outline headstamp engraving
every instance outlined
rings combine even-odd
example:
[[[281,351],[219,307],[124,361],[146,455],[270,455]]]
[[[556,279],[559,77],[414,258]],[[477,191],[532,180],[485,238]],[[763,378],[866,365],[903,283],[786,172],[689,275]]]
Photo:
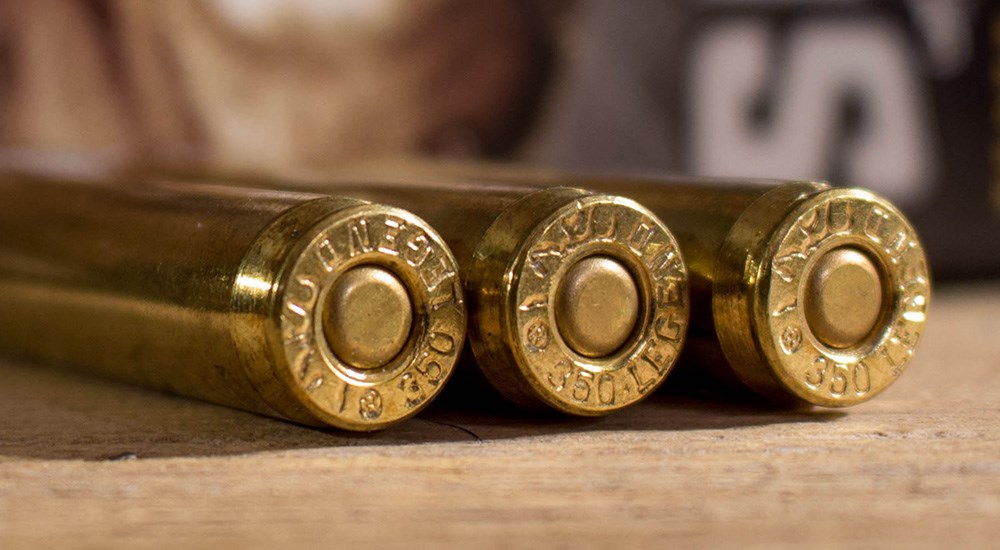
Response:
[[[374,420],[379,418],[383,411],[382,395],[376,389],[369,389],[359,398],[359,413],[361,417],[367,420]]]

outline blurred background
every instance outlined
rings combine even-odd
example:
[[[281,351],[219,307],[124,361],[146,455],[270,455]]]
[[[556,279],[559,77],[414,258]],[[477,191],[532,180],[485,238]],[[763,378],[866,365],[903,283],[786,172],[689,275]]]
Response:
[[[1000,6],[985,0],[774,0],[630,1],[580,0],[3,0],[0,4],[0,164],[79,170],[92,160],[183,165],[242,170],[331,169],[366,158],[419,157],[498,160],[578,171],[817,179],[874,189],[898,203],[917,225],[938,280],[1000,277]]]

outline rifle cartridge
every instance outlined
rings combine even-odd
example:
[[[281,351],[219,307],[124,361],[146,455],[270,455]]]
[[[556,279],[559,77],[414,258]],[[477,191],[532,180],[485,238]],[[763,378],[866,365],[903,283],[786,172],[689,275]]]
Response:
[[[361,431],[380,429],[416,414],[437,395],[452,372],[465,338],[466,314],[454,258],[435,230],[406,210],[347,198],[168,181],[91,183],[0,174],[0,315],[0,348],[17,355],[57,363],[128,382],[303,423]]]

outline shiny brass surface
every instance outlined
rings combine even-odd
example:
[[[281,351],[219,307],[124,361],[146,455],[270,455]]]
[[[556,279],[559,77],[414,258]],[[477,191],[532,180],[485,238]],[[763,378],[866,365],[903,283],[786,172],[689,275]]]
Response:
[[[509,400],[528,408],[549,407],[573,415],[602,415],[638,402],[663,381],[674,365],[687,332],[689,309],[686,267],[671,232],[648,210],[629,199],[571,188],[532,189],[521,185],[507,186],[499,182],[488,187],[456,180],[443,185],[430,180],[385,177],[355,178],[342,175],[312,177],[284,175],[275,178],[290,188],[355,197],[402,206],[416,213],[435,226],[455,253],[464,275],[470,313],[469,339],[478,365],[492,385]],[[244,185],[273,185],[268,182],[243,179]]]
[[[285,191],[257,190],[153,178],[141,181],[74,182],[6,174],[0,177],[0,318],[0,346],[4,352],[60,364],[146,386],[313,425],[330,425],[351,430],[378,430],[413,415],[432,400],[450,376],[464,341],[466,318],[455,261],[438,235],[422,220],[404,210],[351,199]]]
[[[835,189],[820,183],[657,177],[600,177],[492,166],[398,163],[385,167],[353,167],[354,172],[372,177],[391,169],[396,176],[412,181],[489,188],[493,186],[530,188],[569,185],[629,197],[643,204],[664,221],[676,237],[688,266],[691,292],[691,329],[686,348],[693,363],[721,380],[736,382],[780,403],[844,407],[867,401],[892,384],[908,366],[924,328],[931,290],[930,276],[921,243],[905,217],[888,201],[862,189]]]
[[[639,320],[641,309],[637,284],[630,272],[614,259],[602,256],[592,256],[579,261],[568,269],[556,292],[555,301],[555,318],[560,334],[574,352],[589,357],[601,357],[609,355],[625,344]]]

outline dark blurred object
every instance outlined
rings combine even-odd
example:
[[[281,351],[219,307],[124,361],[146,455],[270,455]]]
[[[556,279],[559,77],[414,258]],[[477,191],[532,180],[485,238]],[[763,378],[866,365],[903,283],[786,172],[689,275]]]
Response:
[[[531,160],[556,167],[596,171],[666,170],[713,176],[826,179],[840,185],[868,187],[882,193],[904,208],[925,240],[937,278],[1000,276],[1000,179],[990,161],[990,151],[1000,150],[996,121],[1000,84],[991,83],[991,73],[999,74],[1000,11],[989,2],[924,0],[889,1],[719,0],[692,2],[639,1],[616,3],[588,0],[579,3],[569,24],[576,39],[566,43],[560,75],[550,99],[551,112],[530,153]]]

